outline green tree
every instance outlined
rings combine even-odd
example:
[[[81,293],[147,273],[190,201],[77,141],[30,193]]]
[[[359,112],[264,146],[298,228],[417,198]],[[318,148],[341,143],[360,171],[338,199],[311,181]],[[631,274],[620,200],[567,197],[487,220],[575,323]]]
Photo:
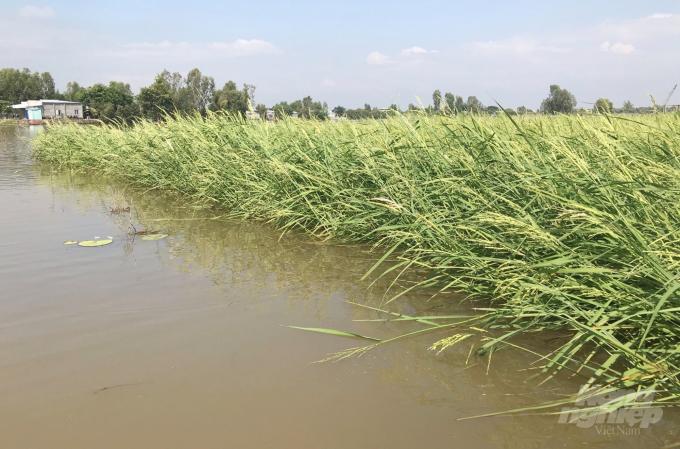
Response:
[[[171,111],[177,113],[190,113],[196,110],[192,105],[192,99],[190,95],[190,89],[187,88],[187,84],[185,78],[178,72],[170,72],[165,69],[156,76],[162,78],[163,82],[169,93],[172,103]]]
[[[462,112],[466,110],[466,105],[462,97],[460,96],[456,96],[455,99],[454,111],[457,112]]]
[[[40,74],[40,78],[41,92],[43,98],[49,99],[54,98],[57,93],[54,80],[52,76],[49,72],[44,72]]]
[[[435,113],[436,112],[440,112],[441,110],[442,96],[441,91],[437,89],[437,90],[434,91],[432,96],[433,100],[433,105]]]
[[[28,100],[33,100],[49,98],[54,98],[57,94],[53,78],[49,72],[37,73],[39,72],[32,72],[26,68],[20,70],[11,68],[0,69],[0,99],[13,104]]]
[[[164,70],[157,76],[162,79],[163,88],[159,83],[156,87],[169,93],[173,106],[172,110],[179,113],[190,114],[197,112],[204,114],[211,109],[217,109],[214,103],[216,98],[215,83],[213,78],[202,74],[198,68],[192,68],[184,78],[179,72],[171,72]]]
[[[627,100],[623,103],[623,112],[626,113],[633,113],[635,112],[635,108],[631,101]]]
[[[311,96],[307,96],[302,99],[302,105],[301,116],[305,118],[309,118],[312,117],[313,100]]]
[[[215,91],[212,107],[216,110],[228,111],[234,113],[239,113],[244,114],[248,109],[248,95],[246,89],[241,90],[237,87],[236,83],[232,81],[229,81],[224,84],[223,88]]]
[[[318,101],[314,101],[311,96],[307,96],[302,99],[301,109],[296,112],[299,112],[301,117],[305,118],[326,119],[328,116],[328,109],[326,103],[322,103]],[[370,111],[370,106],[366,105],[369,109]]]
[[[326,103],[315,101],[309,95],[300,100],[296,100],[290,103],[284,102],[280,102],[273,107],[277,117],[290,116],[297,113],[300,118],[328,119],[328,107]],[[346,110],[345,113],[348,118],[350,118],[351,110]]]
[[[593,110],[597,113],[611,113],[613,110],[613,104],[609,99],[605,98],[599,98],[595,103]]]
[[[557,113],[572,113],[576,106],[577,102],[575,97],[568,90],[560,88],[558,85],[550,85],[550,95],[541,103],[541,109],[544,113],[548,113],[552,114]]]
[[[153,83],[149,86],[142,88],[138,96],[138,101],[141,112],[143,116],[151,120],[161,120],[165,114],[176,112],[175,104],[173,98],[173,87],[165,75],[162,73],[157,75]]]
[[[469,112],[476,113],[480,113],[484,108],[483,104],[478,100],[476,96],[469,96],[467,100],[466,107],[466,108]]]
[[[291,105],[284,101],[278,103],[274,105],[272,109],[273,109],[277,118],[282,118],[286,116],[290,116],[291,115],[293,111]]]
[[[333,108],[332,111],[335,115],[339,117],[343,117],[344,116],[346,112],[346,108],[338,105]]]
[[[4,100],[0,100],[0,117],[12,117],[13,115],[13,111],[11,107],[11,103],[8,101]]]
[[[455,95],[449,92],[446,92],[444,96],[444,102],[446,110],[451,113],[455,112],[456,106],[456,99]]]
[[[248,107],[249,109],[253,107],[255,104],[255,94],[256,86],[252,84],[244,83],[243,87],[244,93],[245,91]]]
[[[139,110],[129,84],[114,81],[110,81],[108,85],[96,84],[86,89],[81,90],[78,94],[79,98],[88,109],[92,117],[107,121],[118,120],[129,122],[139,115]]]
[[[81,101],[84,93],[85,89],[79,85],[79,83],[72,81],[67,83],[66,90],[64,94],[65,99],[71,101]]]
[[[185,82],[182,76],[179,72],[170,72],[166,69],[159,74],[164,79],[168,86],[175,100],[179,99],[180,92],[184,86]]]
[[[262,119],[266,118],[267,108],[265,104],[259,104],[255,107],[255,111]]]
[[[215,83],[212,77],[202,75],[198,68],[193,68],[187,75],[184,88],[178,89],[178,93],[181,97],[185,112],[197,111],[203,115],[211,108],[215,93]]]

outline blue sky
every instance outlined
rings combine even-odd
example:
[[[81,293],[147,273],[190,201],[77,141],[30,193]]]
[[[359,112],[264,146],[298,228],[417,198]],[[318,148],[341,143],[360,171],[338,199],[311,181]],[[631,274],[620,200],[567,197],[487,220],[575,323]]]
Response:
[[[680,78],[680,2],[674,1],[442,1],[300,1],[216,2],[204,1],[67,1],[29,2],[0,0],[0,67],[24,67],[53,73],[59,87],[74,79],[85,85],[117,79],[130,83],[135,90],[152,81],[154,75],[164,68],[185,73],[194,66],[214,77],[218,86],[229,79],[256,84],[256,101],[270,104],[309,95],[330,103],[348,106],[429,103],[435,87],[462,96],[475,95],[487,105],[498,99],[503,105],[536,107],[545,96],[549,84],[557,83],[573,91],[584,107],[601,95],[611,98],[617,105],[627,98],[640,105],[649,103],[650,94],[662,99]]]

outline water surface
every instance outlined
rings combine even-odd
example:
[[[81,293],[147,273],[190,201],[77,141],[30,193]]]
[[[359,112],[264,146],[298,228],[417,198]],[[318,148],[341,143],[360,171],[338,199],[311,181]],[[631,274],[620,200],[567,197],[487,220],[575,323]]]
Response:
[[[490,367],[486,359],[468,358],[469,345],[463,345],[437,356],[425,350],[437,336],[408,340],[341,363],[311,363],[362,342],[296,331],[285,325],[341,328],[382,338],[413,328],[401,323],[368,323],[355,320],[380,318],[379,314],[347,304],[347,300],[379,305],[385,285],[371,287],[360,279],[376,258],[364,247],[321,244],[297,235],[282,235],[266,225],[222,220],[218,211],[200,210],[173,195],[142,191],[90,177],[78,176],[32,162],[28,140],[39,128],[0,127],[0,430],[0,447],[13,449],[170,448],[556,448],[560,447],[657,448],[676,442],[678,417],[666,411],[663,421],[637,435],[602,435],[596,430],[561,424],[552,416],[517,416],[459,421],[463,417],[536,404],[577,390],[580,379],[564,379],[538,387],[525,369],[529,359],[522,353],[506,351],[495,354]],[[451,297],[428,301],[428,294],[405,296],[398,306],[403,312],[450,313],[457,298]],[[65,240],[83,240],[112,235],[114,243],[101,249],[62,245]],[[147,241],[129,236],[130,224],[170,235],[162,241]],[[131,213],[111,213],[112,208],[131,206]]]

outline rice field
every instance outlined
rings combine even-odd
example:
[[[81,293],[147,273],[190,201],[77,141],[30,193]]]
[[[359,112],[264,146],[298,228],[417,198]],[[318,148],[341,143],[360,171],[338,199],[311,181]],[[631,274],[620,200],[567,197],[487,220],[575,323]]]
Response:
[[[490,357],[498,349],[523,350],[517,338],[554,330],[566,336],[549,352],[538,354],[532,370],[538,383],[559,375],[577,375],[600,392],[623,388],[655,392],[655,405],[675,405],[680,395],[680,114],[613,116],[498,117],[398,115],[385,120],[321,122],[290,119],[272,123],[245,120],[230,115],[212,114],[206,117],[170,117],[163,123],[140,122],[131,127],[55,124],[33,141],[37,159],[68,169],[97,173],[140,186],[181,192],[197,204],[222,208],[232,217],[269,222],[280,229],[302,231],[321,240],[375,244],[377,262],[367,276],[391,279],[392,286],[381,309],[388,313],[392,302],[418,288],[441,293],[464,292],[477,307],[471,316],[399,317],[424,325],[416,334],[437,332],[432,348],[440,351],[465,341],[481,356]],[[412,332],[388,340],[373,341],[330,357],[339,360],[408,337]],[[636,394],[619,397],[606,406],[615,408],[635,402]],[[556,404],[541,404],[535,408],[547,411]]]

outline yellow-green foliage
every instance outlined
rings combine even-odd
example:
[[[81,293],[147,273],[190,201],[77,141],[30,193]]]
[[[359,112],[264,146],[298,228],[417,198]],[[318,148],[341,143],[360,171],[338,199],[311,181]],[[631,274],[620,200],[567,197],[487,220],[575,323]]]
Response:
[[[672,404],[680,393],[680,115],[545,117],[466,117],[397,116],[383,121],[349,122],[282,121],[277,123],[249,122],[223,115],[171,118],[163,123],[142,122],[130,128],[54,125],[34,141],[37,158],[68,167],[100,173],[145,186],[182,192],[198,202],[217,205],[240,217],[268,221],[281,228],[302,230],[321,238],[374,243],[386,249],[398,248],[395,273],[416,268],[426,274],[420,285],[447,291],[461,291],[488,299],[491,307],[472,322],[452,327],[454,337],[483,328],[500,330],[502,337],[486,341],[485,351],[503,345],[515,335],[550,329],[567,330],[570,337],[544,361],[547,377],[562,369],[578,369],[594,382],[617,386],[633,384],[658,389],[656,400]]]

